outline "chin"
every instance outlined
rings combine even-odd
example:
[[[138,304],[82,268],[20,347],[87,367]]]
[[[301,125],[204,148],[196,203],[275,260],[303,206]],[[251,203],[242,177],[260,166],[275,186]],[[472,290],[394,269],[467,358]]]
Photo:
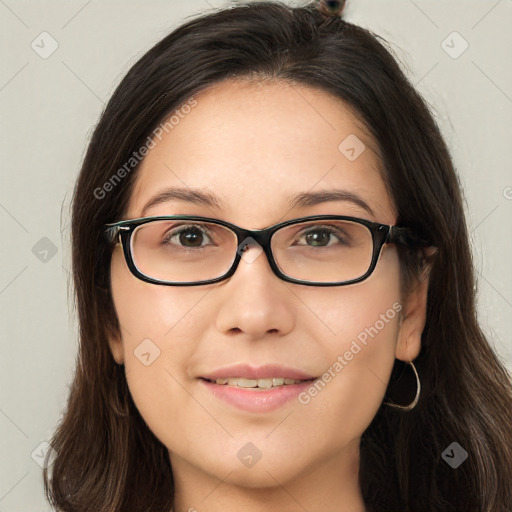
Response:
[[[258,453],[256,448],[248,443],[235,451],[231,457],[227,450],[221,458],[215,456],[209,460],[203,456],[198,461],[198,468],[214,477],[232,485],[250,488],[268,488],[283,485],[287,482],[299,477],[307,465],[306,461],[298,461],[297,458],[282,450],[275,452],[263,449]]]
[[[227,483],[242,487],[255,489],[262,488],[270,488],[285,484],[297,476],[291,469],[278,466],[269,467],[260,460],[256,465],[250,468],[236,466],[231,467],[229,477],[225,478],[227,472],[216,475]]]

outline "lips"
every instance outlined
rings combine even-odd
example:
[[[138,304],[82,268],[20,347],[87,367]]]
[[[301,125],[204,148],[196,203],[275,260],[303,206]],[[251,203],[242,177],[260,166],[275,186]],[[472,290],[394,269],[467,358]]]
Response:
[[[215,382],[219,379],[246,379],[250,380],[267,379],[291,379],[303,381],[315,379],[316,377],[302,370],[281,365],[275,364],[270,364],[258,367],[252,366],[248,364],[238,364],[224,367],[200,376],[204,379]]]
[[[273,386],[269,388],[251,387],[241,387],[237,385],[219,384],[204,378],[199,378],[200,388],[210,395],[215,400],[234,408],[245,412],[261,414],[262,413],[270,413],[291,403],[312,384],[313,379],[303,380],[299,380],[298,383]]]
[[[245,364],[238,364],[221,368],[205,374],[198,378],[202,388],[221,401],[240,410],[253,413],[267,413],[283,407],[289,403],[308,387],[316,377],[302,370],[276,364],[270,364],[258,367]]]

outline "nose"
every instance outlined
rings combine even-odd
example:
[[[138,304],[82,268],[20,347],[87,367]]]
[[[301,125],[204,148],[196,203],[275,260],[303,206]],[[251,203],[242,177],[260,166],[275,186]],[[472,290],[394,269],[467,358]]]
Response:
[[[226,280],[217,284],[220,304],[216,321],[218,331],[225,334],[242,333],[251,339],[263,338],[268,334],[276,334],[283,336],[290,332],[295,327],[296,303],[293,292],[288,288],[294,284],[286,283],[275,275],[261,247],[257,244],[252,243],[244,248],[239,265],[234,274]]]

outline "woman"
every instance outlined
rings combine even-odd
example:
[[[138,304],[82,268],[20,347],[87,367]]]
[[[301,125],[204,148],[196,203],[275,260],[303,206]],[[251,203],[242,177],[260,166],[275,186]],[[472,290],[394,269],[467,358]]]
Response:
[[[188,21],[152,48],[130,70],[113,95],[94,132],[76,187],[73,203],[73,272],[80,326],[80,352],[67,409],[51,443],[57,455],[44,483],[49,501],[60,511],[298,511],[508,511],[512,502],[512,390],[510,378],[476,322],[473,267],[459,186],[450,155],[429,110],[376,36],[313,3],[298,9],[279,3],[257,2],[219,11]]]

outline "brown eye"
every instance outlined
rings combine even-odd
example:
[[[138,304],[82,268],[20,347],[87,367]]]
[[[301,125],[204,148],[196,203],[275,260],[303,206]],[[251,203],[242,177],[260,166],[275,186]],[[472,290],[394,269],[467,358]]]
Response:
[[[164,240],[164,244],[170,244],[173,238],[177,237],[179,244],[185,247],[203,247],[202,242],[207,235],[205,229],[196,225],[194,226],[183,226],[176,230],[171,230],[166,236]]]

